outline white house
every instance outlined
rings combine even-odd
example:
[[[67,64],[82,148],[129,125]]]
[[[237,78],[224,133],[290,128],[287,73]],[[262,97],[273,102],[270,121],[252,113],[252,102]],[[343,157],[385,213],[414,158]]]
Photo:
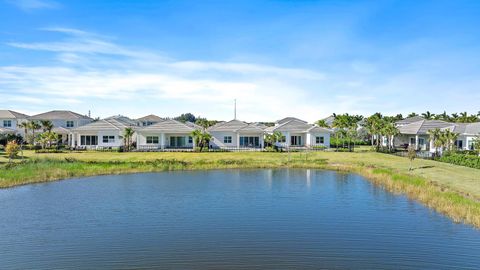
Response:
[[[418,116],[412,117],[402,120],[396,122],[396,125],[400,133],[392,139],[391,142],[394,147],[401,147],[406,148],[412,144],[417,150],[435,152],[435,148],[432,141],[430,139],[429,131],[436,129],[445,130],[447,129],[459,135],[454,145],[459,149],[464,150],[469,150],[473,149],[473,142],[476,136],[480,134],[480,123],[454,123],[438,120],[427,120],[421,117]],[[387,141],[385,137],[382,144],[387,147]]]
[[[219,123],[207,129],[208,132],[212,135],[212,139],[210,142],[210,147],[215,148],[227,149],[230,148],[263,148],[264,144],[264,126],[257,123],[248,123],[234,119],[234,120]]]
[[[266,132],[270,134],[276,132],[280,132],[283,136],[281,141],[276,143],[278,147],[300,147],[304,148],[321,147],[330,148],[330,135],[332,130],[315,125],[309,124],[305,121],[292,117],[287,117],[276,122],[274,126],[266,128]]]
[[[50,121],[53,125],[52,131],[58,134],[61,142],[67,145],[71,145],[71,141],[69,141],[69,135],[72,129],[91,123],[93,119],[85,115],[82,115],[71,111],[63,110],[55,110],[35,115],[28,118],[28,120],[33,121],[39,121],[46,120]]]
[[[178,149],[183,149],[194,148],[194,141],[191,133],[196,130],[201,130],[201,127],[190,122],[183,123],[172,119],[166,119],[168,120],[163,120],[155,124],[144,127],[137,130],[137,150]]]
[[[137,127],[137,123],[125,116],[115,116],[92,122],[88,124],[72,129],[70,133],[70,146],[73,148],[100,149],[120,147],[124,145],[124,133],[126,128],[131,128],[135,130]],[[132,138],[132,142],[136,142],[135,133]]]
[[[18,127],[18,125],[22,123],[27,121],[27,119],[29,116],[21,113],[9,110],[0,110],[0,134],[19,134],[23,137],[25,137],[25,133],[23,129]]]
[[[160,122],[164,120],[164,119],[156,115],[152,114],[136,119],[137,123],[137,125],[143,127],[155,124]]]

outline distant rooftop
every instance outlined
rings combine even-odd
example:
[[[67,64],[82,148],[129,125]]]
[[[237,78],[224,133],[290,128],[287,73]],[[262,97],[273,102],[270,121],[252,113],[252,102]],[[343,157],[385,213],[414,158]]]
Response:
[[[25,119],[29,117],[29,116],[15,111],[9,110],[0,110],[0,119]]]
[[[87,119],[92,119],[86,115],[82,115],[71,111],[63,110],[54,110],[52,111],[51,111],[39,114],[29,117],[29,119],[36,120],[68,120]]]

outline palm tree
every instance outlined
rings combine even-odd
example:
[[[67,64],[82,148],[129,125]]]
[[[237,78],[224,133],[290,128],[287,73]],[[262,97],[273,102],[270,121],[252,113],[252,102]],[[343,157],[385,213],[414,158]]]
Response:
[[[202,133],[201,130],[197,129],[193,130],[195,131],[192,131],[190,135],[193,137],[194,141],[195,147],[199,147],[200,146],[200,142]]]
[[[458,117],[459,117],[457,113],[452,113],[451,116],[451,121],[456,122],[458,121]]]
[[[123,136],[124,136],[125,145],[125,149],[126,151],[130,151],[130,147],[132,142],[131,141],[131,140],[133,136],[134,132],[133,128],[127,127],[129,128],[125,128]]]
[[[411,113],[407,116],[408,118],[418,116],[418,114],[414,112]]]
[[[51,132],[53,128],[53,123],[49,120],[41,120],[40,123],[41,127],[43,130],[43,132]]]
[[[40,129],[41,127],[41,125],[36,121],[30,121],[29,123],[28,121],[29,129],[33,130],[32,131],[32,135],[31,144],[34,145],[35,143],[35,131]]]
[[[315,123],[320,127],[330,128],[328,127],[330,127],[326,122],[325,120],[319,120]]]
[[[384,126],[382,130],[387,139],[388,149],[390,151],[392,151],[392,149],[394,137],[395,136],[399,134],[399,130],[398,129],[393,121],[385,121],[385,122]]]
[[[430,120],[436,115],[434,114],[433,114],[428,111],[424,112],[426,113],[422,113],[422,117],[428,120]]]
[[[383,117],[380,113],[376,113],[371,116],[367,118],[364,124],[364,125],[371,137],[371,144],[373,147],[375,143],[374,137],[376,136],[377,140],[376,143],[376,147],[377,151],[379,150],[380,142],[380,136],[382,125]]]
[[[28,122],[25,121],[18,124],[18,127],[24,129],[24,137],[20,145],[20,150],[22,155],[22,159],[24,158],[23,153],[23,146],[25,143],[27,139],[28,135],[29,126]]]
[[[440,148],[443,143],[441,139],[442,131],[438,128],[431,130],[428,131],[430,142],[431,140],[435,148],[435,156],[438,155],[438,148],[439,146]]]

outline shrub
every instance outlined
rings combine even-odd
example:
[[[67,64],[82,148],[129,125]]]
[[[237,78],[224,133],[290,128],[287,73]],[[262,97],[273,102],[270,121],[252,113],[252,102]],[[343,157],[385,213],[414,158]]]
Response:
[[[475,155],[465,154],[461,154],[449,152],[445,152],[443,156],[439,157],[436,158],[436,160],[443,162],[469,167],[473,168],[480,169],[480,157]]]
[[[9,142],[8,142],[5,148],[5,151],[10,160],[16,157],[17,156],[20,149],[20,147],[17,143],[16,141],[11,141]]]

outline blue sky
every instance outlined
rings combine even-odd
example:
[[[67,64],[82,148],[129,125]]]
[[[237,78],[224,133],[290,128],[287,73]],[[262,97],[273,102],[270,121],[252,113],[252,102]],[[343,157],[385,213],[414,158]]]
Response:
[[[326,117],[332,113],[355,113],[368,115],[378,111],[388,114],[430,111],[437,112],[480,111],[480,1],[246,1],[127,1],[0,0],[0,108],[11,109],[31,114],[53,109],[67,109],[102,117],[118,114],[137,117],[152,113],[162,116],[174,116],[186,111],[213,119],[226,120],[233,118],[233,99],[238,99],[238,118],[248,121],[272,121],[285,116],[295,116],[311,121]]]

